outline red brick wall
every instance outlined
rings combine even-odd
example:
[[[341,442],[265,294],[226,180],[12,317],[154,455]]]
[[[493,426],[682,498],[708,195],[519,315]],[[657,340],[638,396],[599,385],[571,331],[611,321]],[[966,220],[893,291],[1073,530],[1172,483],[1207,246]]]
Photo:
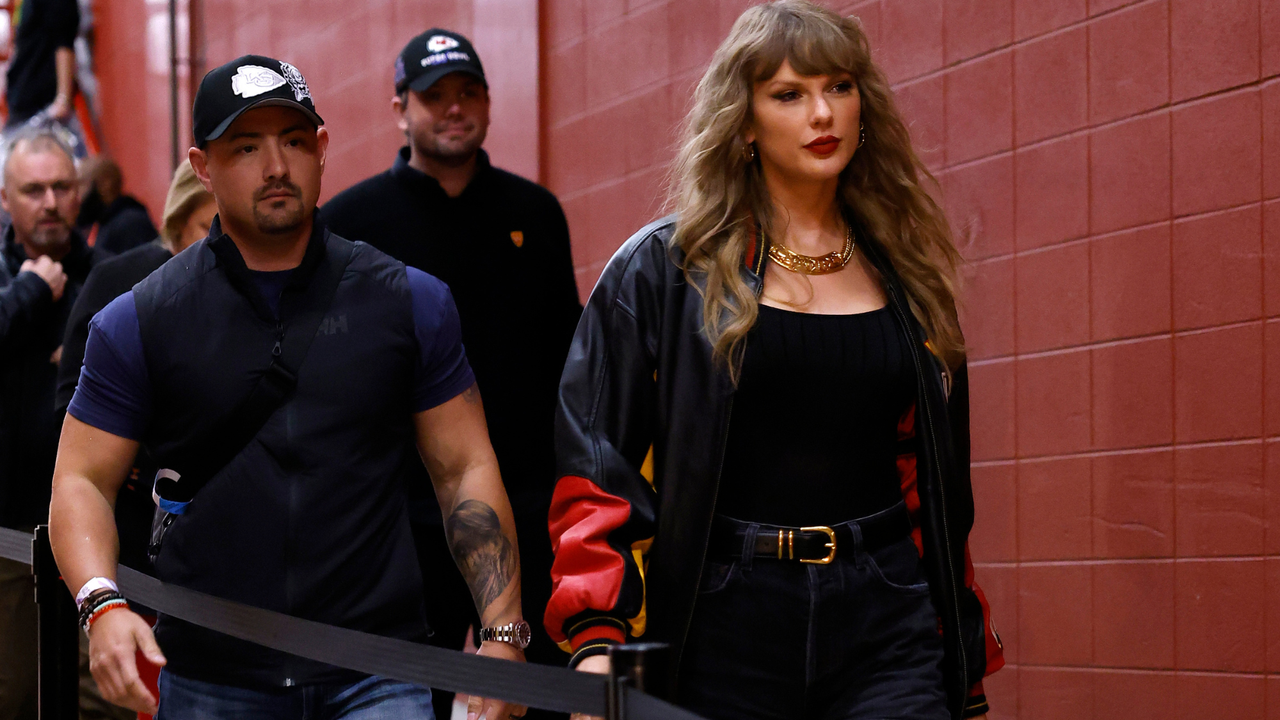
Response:
[[[1280,3],[1270,0],[874,0],[834,6],[859,14],[912,122],[918,145],[942,182],[953,222],[968,237],[964,322],[971,346],[976,520],[972,548],[1006,645],[1009,666],[988,683],[996,718],[1280,718],[1280,496],[1280,366],[1280,320],[1280,273],[1280,208]],[[660,211],[658,198],[677,123],[709,55],[746,2],[546,0],[543,18],[545,177],[570,217],[581,288],[587,292],[615,247]]]

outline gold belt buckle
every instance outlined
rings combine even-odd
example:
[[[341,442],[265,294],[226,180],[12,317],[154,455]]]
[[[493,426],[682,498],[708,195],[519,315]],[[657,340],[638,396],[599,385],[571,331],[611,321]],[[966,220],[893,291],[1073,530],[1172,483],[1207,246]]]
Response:
[[[825,558],[813,560],[805,559],[800,559],[801,563],[828,565],[836,558],[837,546],[836,535],[832,528],[824,526],[801,527],[801,532],[820,532],[825,533],[828,537],[830,541],[824,545],[831,551]]]

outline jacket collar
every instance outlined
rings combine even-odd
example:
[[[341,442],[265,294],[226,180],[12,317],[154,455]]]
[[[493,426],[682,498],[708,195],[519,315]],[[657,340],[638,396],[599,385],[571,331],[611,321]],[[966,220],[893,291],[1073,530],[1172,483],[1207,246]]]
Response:
[[[390,172],[397,181],[426,192],[434,192],[445,198],[448,197],[435,178],[409,165],[410,155],[410,148],[406,146],[399,149]],[[483,184],[492,170],[492,166],[487,152],[480,148],[477,152],[475,172],[470,181],[459,197],[464,197]]]
[[[747,250],[744,256],[744,268],[751,275],[762,280],[769,246],[769,241],[763,232],[760,223],[754,219],[750,221]]]
[[[93,265],[94,251],[77,231],[72,229],[70,239],[70,250],[60,261],[66,274],[72,279],[78,282],[83,282]],[[9,225],[4,232],[3,241],[3,256],[4,262],[11,276],[17,276],[23,262],[29,259],[23,247],[16,241],[13,227]]]
[[[234,288],[248,299],[260,316],[273,323],[278,320],[261,294],[248,269],[238,248],[228,234],[221,229],[220,217],[214,216],[206,242],[216,259],[218,266],[223,269]],[[286,303],[286,299],[307,287],[326,255],[326,242],[330,232],[319,222],[318,214],[313,210],[313,225],[304,256],[299,266],[293,269],[285,288],[280,307],[280,319],[285,318],[286,310],[293,303]]]

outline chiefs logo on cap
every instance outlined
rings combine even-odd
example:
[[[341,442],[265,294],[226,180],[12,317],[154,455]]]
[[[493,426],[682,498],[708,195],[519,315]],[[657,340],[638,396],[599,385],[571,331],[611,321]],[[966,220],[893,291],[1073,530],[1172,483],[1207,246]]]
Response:
[[[435,35],[427,40],[427,48],[429,52],[436,53],[458,47],[459,43],[456,39],[442,35]]]
[[[522,247],[524,241],[524,237],[523,232],[518,230],[510,232],[510,237],[514,245],[518,248]]]
[[[237,72],[231,79],[232,90],[235,94],[247,99],[263,94],[286,84],[286,78],[271,69],[256,65],[242,65],[237,68]]]

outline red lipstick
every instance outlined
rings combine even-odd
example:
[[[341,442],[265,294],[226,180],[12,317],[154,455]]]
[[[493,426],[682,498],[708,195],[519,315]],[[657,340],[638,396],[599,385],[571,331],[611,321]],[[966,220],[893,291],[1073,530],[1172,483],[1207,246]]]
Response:
[[[840,138],[828,135],[817,138],[805,145],[804,148],[822,156],[829,155],[835,152],[841,142]]]

